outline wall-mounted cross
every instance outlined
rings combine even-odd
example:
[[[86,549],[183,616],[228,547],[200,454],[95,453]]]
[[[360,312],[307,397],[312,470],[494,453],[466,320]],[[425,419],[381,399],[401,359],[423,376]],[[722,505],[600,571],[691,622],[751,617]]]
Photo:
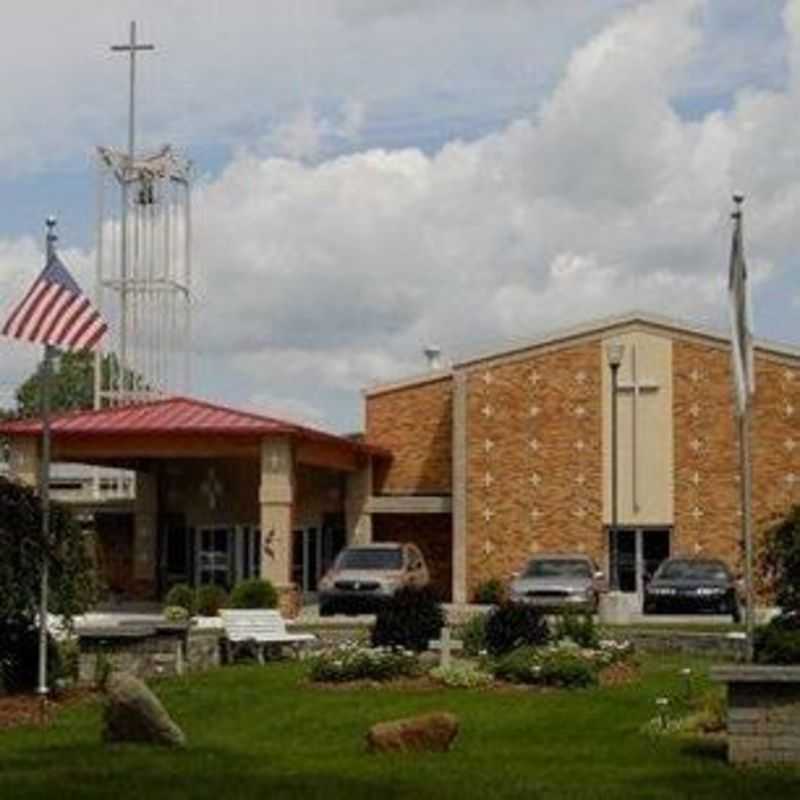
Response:
[[[223,487],[217,476],[213,466],[210,467],[206,478],[201,485],[201,492],[207,497],[209,509],[213,510],[217,508],[217,503],[223,492]]]
[[[651,393],[657,391],[660,387],[656,382],[646,379],[640,380],[638,376],[636,347],[634,344],[631,348],[631,381],[618,383],[618,391],[632,394],[632,413],[631,417],[632,435],[632,461],[631,478],[633,509],[638,512],[640,508],[638,498],[637,474],[638,470],[638,403],[640,396],[644,393]]]

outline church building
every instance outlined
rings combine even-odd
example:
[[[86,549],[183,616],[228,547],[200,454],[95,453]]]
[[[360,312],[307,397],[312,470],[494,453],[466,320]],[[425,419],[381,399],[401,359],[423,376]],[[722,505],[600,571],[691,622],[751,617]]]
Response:
[[[478,354],[449,368],[365,390],[367,441],[392,453],[392,460],[376,463],[369,507],[373,539],[415,540],[426,553],[437,582],[457,602],[470,602],[478,585],[494,577],[506,581],[537,552],[578,552],[588,554],[622,591],[640,595],[645,581],[665,557],[676,555],[720,557],[739,575],[743,571],[738,444],[733,396],[729,334],[637,313],[564,330],[494,352]],[[752,428],[754,531],[757,545],[772,522],[800,500],[800,349],[759,340],[756,344],[756,393]]]

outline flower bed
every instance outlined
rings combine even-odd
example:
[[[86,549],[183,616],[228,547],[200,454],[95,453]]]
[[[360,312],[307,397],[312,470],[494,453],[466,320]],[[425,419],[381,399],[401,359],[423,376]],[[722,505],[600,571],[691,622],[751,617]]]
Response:
[[[321,651],[310,659],[310,677],[313,682],[322,683],[340,683],[367,680],[384,682],[399,678],[415,677],[420,674],[420,665],[414,653],[407,649],[383,647],[368,647],[355,643],[345,643],[336,647]]]

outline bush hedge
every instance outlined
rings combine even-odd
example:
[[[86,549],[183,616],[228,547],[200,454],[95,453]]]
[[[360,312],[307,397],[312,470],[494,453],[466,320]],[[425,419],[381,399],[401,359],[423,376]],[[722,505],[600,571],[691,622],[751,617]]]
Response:
[[[507,592],[504,584],[499,578],[491,578],[478,585],[474,595],[474,602],[478,604],[489,605],[500,605],[507,597]]]
[[[800,615],[793,613],[776,617],[767,625],[757,629],[754,643],[755,647],[756,660],[760,663],[769,664],[800,664]]]
[[[197,602],[196,594],[193,588],[187,584],[181,583],[173,586],[168,592],[165,598],[165,606],[170,607],[180,607],[186,610],[189,617],[194,616],[197,610]]]
[[[222,587],[212,584],[202,586],[197,590],[196,597],[196,606],[198,615],[214,617],[219,615],[219,611],[227,605],[228,601],[228,595]]]
[[[0,619],[0,695],[32,691],[38,683],[39,633],[37,626],[28,618],[20,616]],[[53,686],[55,681],[64,675],[58,644],[48,635],[47,662],[47,678],[48,686]]]
[[[378,611],[372,633],[372,644],[377,647],[402,647],[418,652],[427,650],[430,641],[439,637],[441,629],[445,624],[445,614],[436,594],[430,587],[418,588],[404,587],[387,599]]]
[[[492,656],[502,655],[524,645],[536,646],[546,644],[550,638],[549,628],[543,614],[535,607],[522,603],[507,601],[490,611],[486,626],[486,648]]]
[[[278,593],[271,582],[261,579],[248,579],[236,585],[230,595],[230,607],[241,609],[272,609],[278,606]]]

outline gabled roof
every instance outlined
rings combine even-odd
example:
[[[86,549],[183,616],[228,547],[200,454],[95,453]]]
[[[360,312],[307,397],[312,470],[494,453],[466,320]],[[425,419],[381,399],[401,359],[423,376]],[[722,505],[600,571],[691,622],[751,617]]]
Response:
[[[382,449],[372,447],[361,441],[339,436],[313,428],[266,416],[218,405],[188,397],[175,396],[129,405],[96,410],[84,410],[55,414],[51,419],[51,431],[54,437],[101,437],[134,435],[147,436],[169,435],[178,436],[214,435],[259,438],[266,435],[282,435],[326,441],[343,445],[353,450],[382,453]],[[12,437],[28,437],[42,435],[41,419],[32,418],[0,423],[0,434]]]
[[[637,326],[666,334],[696,337],[720,347],[730,347],[730,332],[649,312],[631,311],[623,314],[602,318],[544,333],[536,338],[513,340],[503,346],[483,351],[471,356],[454,360],[451,367],[401,378],[394,382],[369,386],[362,392],[367,396],[376,395],[408,387],[449,379],[458,370],[468,368],[480,363],[510,356],[543,347],[566,346],[575,340],[604,336],[620,329]],[[759,338],[754,340],[754,346],[759,351],[787,358],[800,360],[800,347]]]

